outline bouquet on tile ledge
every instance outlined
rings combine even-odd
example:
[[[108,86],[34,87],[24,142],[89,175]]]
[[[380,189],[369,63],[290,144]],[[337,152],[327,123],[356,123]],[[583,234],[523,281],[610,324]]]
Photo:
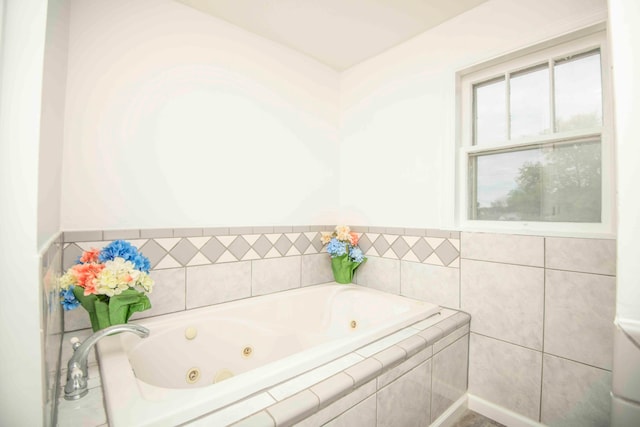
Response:
[[[322,243],[327,245],[327,252],[331,255],[332,269],[334,276],[336,282],[344,284],[351,283],[353,279],[354,272],[366,259],[362,251],[357,245],[359,237],[356,233],[352,232],[348,226],[337,226],[333,232],[322,232],[321,239]]]
[[[66,311],[74,309],[81,305],[89,314],[92,327],[94,332],[116,324],[123,324],[127,322],[133,313],[150,309],[151,305],[146,293],[151,293],[154,282],[148,274],[150,267],[150,261],[128,242],[121,240],[115,240],[101,250],[93,249],[84,252],[75,265],[67,270],[60,280],[61,288],[61,303]]]

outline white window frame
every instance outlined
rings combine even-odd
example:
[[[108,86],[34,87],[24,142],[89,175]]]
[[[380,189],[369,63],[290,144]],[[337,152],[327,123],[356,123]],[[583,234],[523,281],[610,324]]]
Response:
[[[467,231],[494,231],[518,234],[534,234],[589,237],[615,237],[615,183],[614,170],[613,109],[609,59],[606,31],[599,25],[550,41],[466,69],[457,73],[458,98],[458,148],[457,171],[457,200],[456,213],[459,229]],[[599,138],[601,142],[602,208],[600,223],[478,220],[469,219],[469,192],[470,188],[469,165],[470,155],[508,149],[520,149],[542,143],[560,142],[591,137]],[[601,57],[603,118],[601,127],[552,133],[492,144],[473,145],[473,88],[475,84],[526,69],[552,59],[557,59],[591,51],[599,48]]]

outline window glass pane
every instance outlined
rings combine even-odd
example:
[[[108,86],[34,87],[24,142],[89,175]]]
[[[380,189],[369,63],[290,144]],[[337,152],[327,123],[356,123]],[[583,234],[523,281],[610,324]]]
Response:
[[[544,66],[531,69],[516,74],[512,74],[510,78],[510,99],[511,139],[516,139],[522,137],[550,133],[550,128],[549,69],[546,63]]]
[[[470,199],[471,219],[513,221],[591,222],[601,222],[601,153],[599,140],[586,142],[557,144],[507,152],[477,155],[470,157],[473,172]]]
[[[503,78],[499,80],[474,86],[474,114],[475,118],[474,129],[474,145],[479,145],[507,140],[506,129],[506,99],[505,80]]]
[[[557,62],[554,67],[555,83],[555,119],[557,131],[565,131],[602,126],[602,97],[600,51]]]

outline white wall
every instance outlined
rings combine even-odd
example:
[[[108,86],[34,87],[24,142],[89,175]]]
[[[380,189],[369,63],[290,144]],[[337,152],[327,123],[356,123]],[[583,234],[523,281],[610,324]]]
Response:
[[[640,154],[640,122],[638,118],[640,114],[640,61],[638,55],[640,43],[640,4],[635,0],[609,0],[611,46],[613,61],[615,124],[617,146],[618,196],[618,229],[617,248],[618,252],[617,317],[621,319],[640,321],[640,266],[638,250],[638,241],[640,237],[640,200],[638,196],[638,182],[640,182],[640,170],[637,165]]]
[[[341,180],[343,188],[350,187],[341,193],[342,221],[347,223],[413,227],[450,228],[454,226],[455,186],[455,73],[469,66],[561,34],[606,18],[606,0],[539,0],[529,1],[491,0],[403,44],[346,71],[341,77]]]
[[[71,9],[61,223],[64,230],[233,225],[307,224],[332,222],[338,205],[338,73],[300,54],[171,0],[74,0]]]
[[[43,424],[43,357],[41,341],[41,293],[38,285],[39,277],[37,226],[38,178],[38,154],[40,130],[41,97],[47,4],[47,0],[22,0],[16,1],[0,2],[0,6],[4,6],[1,36],[0,83],[0,195],[0,269],[2,276],[0,287],[3,296],[0,300],[0,340],[2,347],[0,354],[0,425],[21,425],[38,426]]]
[[[48,13],[44,56],[42,92],[42,103],[40,129],[41,137],[39,155],[38,202],[38,246],[39,248],[60,231],[60,209],[62,158],[64,123],[64,115],[69,19],[70,4],[68,0],[50,0],[48,6]]]

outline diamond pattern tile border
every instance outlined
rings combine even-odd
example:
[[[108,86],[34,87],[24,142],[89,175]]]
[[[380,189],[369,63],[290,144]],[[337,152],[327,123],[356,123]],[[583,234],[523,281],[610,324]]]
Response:
[[[292,245],[291,241],[283,234],[278,239],[274,245],[274,246],[282,256],[285,256],[287,252],[288,252]]]
[[[213,237],[202,247],[200,251],[205,257],[211,261],[211,263],[215,263],[225,251],[226,248],[217,238]]]
[[[323,253],[325,249],[320,240],[320,232],[324,230],[331,231],[334,226],[310,226],[305,227],[233,227],[220,234],[219,229],[203,229],[203,235],[196,237],[164,237],[175,230],[168,229],[159,237],[132,241],[133,245],[140,245],[141,252],[148,257],[153,268],[157,269],[183,267],[194,265],[201,265],[235,261]],[[452,268],[459,268],[459,233],[446,231],[376,227],[353,227],[358,229],[360,237],[359,246],[367,256],[385,256],[406,261],[448,266]],[[63,265],[65,269],[74,264],[86,245],[81,239],[76,242],[65,239],[63,258]],[[101,241],[91,242],[92,246],[101,247],[107,244],[109,239]],[[144,230],[137,230],[140,235],[148,235]],[[72,232],[67,237],[74,237]],[[104,234],[98,231],[93,234]]]
[[[155,241],[156,240],[151,239],[139,250],[149,259],[152,269],[166,256],[167,252],[162,246]]]
[[[198,252],[198,250],[188,239],[184,238],[170,251],[171,256],[176,260],[182,265],[186,265]]]
[[[238,259],[242,259],[247,252],[248,252],[251,247],[247,241],[240,235],[231,243],[228,248],[231,253]]]
[[[460,256],[457,250],[449,240],[446,240],[438,246],[435,250],[435,252],[438,257],[443,263],[446,267],[453,261]]]

